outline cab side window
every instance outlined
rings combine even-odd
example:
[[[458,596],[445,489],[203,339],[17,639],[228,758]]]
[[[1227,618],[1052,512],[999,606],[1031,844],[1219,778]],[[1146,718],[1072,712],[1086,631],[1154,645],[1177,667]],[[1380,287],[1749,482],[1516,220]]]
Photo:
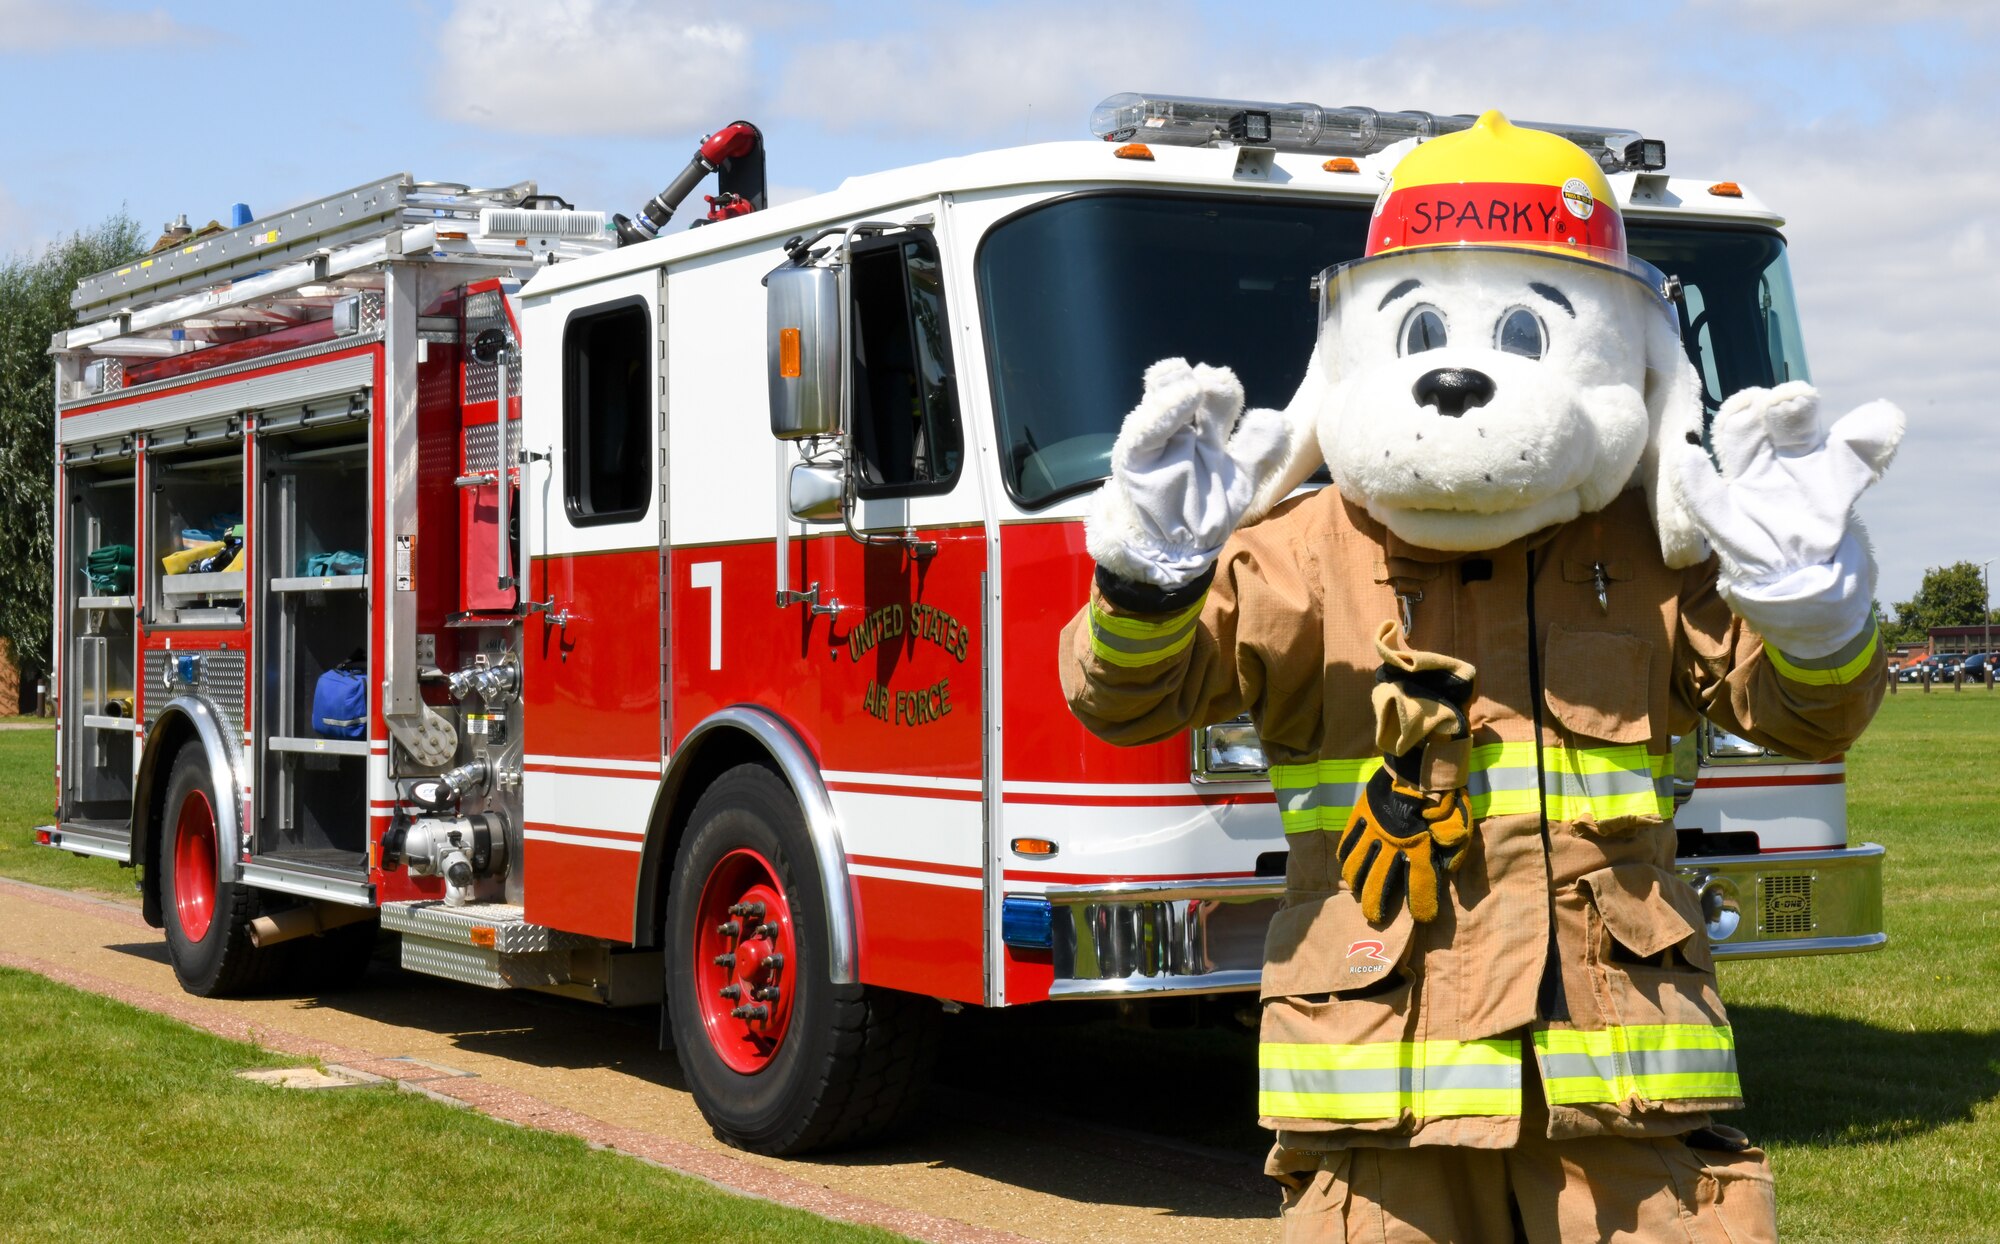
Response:
[[[959,472],[962,448],[940,262],[929,235],[898,233],[855,247],[851,277],[853,305],[853,428],[863,497],[900,496],[948,491]]]
[[[563,447],[565,504],[572,522],[579,526],[628,521],[646,513],[652,486],[654,405],[651,363],[654,351],[649,315],[643,303],[635,301],[571,317],[564,330]]]

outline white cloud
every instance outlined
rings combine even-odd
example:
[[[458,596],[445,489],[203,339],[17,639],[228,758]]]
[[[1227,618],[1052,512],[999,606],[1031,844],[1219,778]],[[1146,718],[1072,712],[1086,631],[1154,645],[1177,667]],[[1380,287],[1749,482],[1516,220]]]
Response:
[[[723,16],[724,8],[682,4],[656,5],[637,0],[560,0],[551,4],[515,0],[459,0],[439,28],[435,102],[447,118],[501,131],[542,134],[680,135],[715,125],[717,116],[742,114],[751,92],[751,34],[742,22]]]
[[[1155,6],[1141,23],[1095,15],[1076,7],[1035,3],[1002,8],[933,9],[911,26],[867,37],[816,40],[802,47],[784,70],[776,103],[780,112],[835,132],[874,130],[892,134],[949,134],[964,139],[968,150],[997,136],[1005,140],[1085,137],[1088,106],[1119,90],[1156,89],[1165,82],[1189,93],[1208,73],[1199,68],[1199,23],[1180,5]]]
[[[114,10],[81,0],[52,3],[47,0],[0,0],[0,52],[49,50],[80,46],[133,45],[177,40],[196,36],[199,32],[176,21],[167,11],[157,9],[144,12]]]

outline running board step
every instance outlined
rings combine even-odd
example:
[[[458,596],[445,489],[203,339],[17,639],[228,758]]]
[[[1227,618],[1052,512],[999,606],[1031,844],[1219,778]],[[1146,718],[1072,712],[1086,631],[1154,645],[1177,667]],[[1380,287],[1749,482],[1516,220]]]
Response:
[[[401,966],[407,969],[491,989],[528,988],[565,984],[571,980],[571,952],[595,945],[595,939],[527,922],[520,906],[481,902],[452,908],[440,900],[389,902],[381,907],[381,927],[401,934]]]

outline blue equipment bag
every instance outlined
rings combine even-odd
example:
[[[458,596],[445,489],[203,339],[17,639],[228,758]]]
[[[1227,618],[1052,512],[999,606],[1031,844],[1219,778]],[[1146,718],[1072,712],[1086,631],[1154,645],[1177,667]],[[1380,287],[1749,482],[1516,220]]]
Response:
[[[367,730],[367,698],[366,677],[361,664],[350,660],[322,674],[316,682],[311,711],[311,725],[320,737],[353,740],[365,739]]]

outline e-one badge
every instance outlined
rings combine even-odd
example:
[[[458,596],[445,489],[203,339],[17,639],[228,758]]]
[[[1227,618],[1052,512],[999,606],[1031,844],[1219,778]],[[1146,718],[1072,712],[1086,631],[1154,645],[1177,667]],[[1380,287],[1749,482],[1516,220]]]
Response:
[[[1572,177],[1565,182],[1561,189],[1561,195],[1563,203],[1568,212],[1579,220],[1586,220],[1592,216],[1595,208],[1595,199],[1590,189],[1583,179]]]

